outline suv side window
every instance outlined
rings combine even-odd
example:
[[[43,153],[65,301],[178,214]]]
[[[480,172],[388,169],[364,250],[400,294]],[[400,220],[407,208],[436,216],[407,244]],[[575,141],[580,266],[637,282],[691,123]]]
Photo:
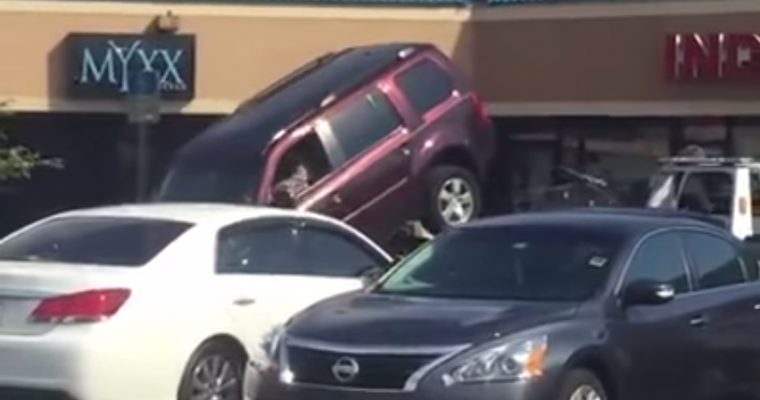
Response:
[[[266,225],[251,223],[237,223],[221,229],[217,237],[216,264],[216,272],[222,274],[299,274],[304,273],[305,265],[302,251],[299,251],[297,237],[299,233],[293,222],[284,220]]]
[[[303,229],[301,237],[305,246],[305,257],[309,261],[311,273],[322,276],[345,277],[357,277],[362,272],[373,267],[386,266],[387,261],[374,252],[369,248],[345,235],[332,229],[312,227],[307,226]]]
[[[402,72],[396,78],[396,85],[403,91],[411,105],[420,115],[423,115],[438,105],[450,98],[455,88],[454,80],[449,73],[442,68],[435,62],[430,59],[426,58]]]
[[[743,264],[735,247],[729,242],[717,236],[699,232],[683,232],[684,248],[695,273],[699,289],[708,289],[742,283],[746,282],[748,277]]]
[[[730,215],[733,196],[733,178],[729,173],[722,171],[699,171],[686,174],[683,182],[679,200],[679,208],[686,209],[693,211],[722,215]]]
[[[388,97],[381,90],[373,89],[327,118],[328,123],[334,136],[347,159],[352,158],[380,141],[403,124],[401,117]]]
[[[675,233],[668,232],[654,235],[648,238],[639,246],[632,258],[625,276],[624,282],[627,283],[642,279],[648,279],[671,284],[677,293],[684,293],[689,291],[689,284],[687,272],[679,238]]]

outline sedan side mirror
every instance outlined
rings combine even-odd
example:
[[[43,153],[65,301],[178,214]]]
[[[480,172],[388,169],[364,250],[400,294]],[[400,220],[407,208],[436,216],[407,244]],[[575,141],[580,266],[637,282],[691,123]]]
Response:
[[[384,268],[377,266],[372,266],[360,270],[359,275],[361,279],[363,288],[371,287],[387,270]]]
[[[628,307],[636,305],[657,305],[664,304],[672,300],[675,296],[675,289],[671,284],[659,282],[651,280],[637,280],[627,285],[622,292],[622,303],[624,307]]]

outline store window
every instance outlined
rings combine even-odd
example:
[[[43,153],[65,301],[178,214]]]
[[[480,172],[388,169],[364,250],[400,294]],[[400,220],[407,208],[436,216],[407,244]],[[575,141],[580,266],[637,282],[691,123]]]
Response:
[[[760,159],[760,119],[744,119],[736,121],[731,130],[732,134],[733,153],[738,156],[751,157]]]
[[[659,166],[659,159],[674,153],[673,144],[677,125],[670,119],[602,118],[559,118],[533,122],[537,129],[530,131],[530,124],[522,123],[515,131],[506,133],[510,138],[510,147],[514,160],[510,166],[512,177],[514,199],[513,210],[524,210],[576,206],[643,205],[648,195],[650,178]],[[505,122],[504,129],[509,131],[509,127]]]
[[[728,128],[725,119],[720,119],[684,119],[683,124],[681,143],[682,147],[691,145],[695,145],[702,149],[707,156],[727,156],[731,152],[729,147]]]

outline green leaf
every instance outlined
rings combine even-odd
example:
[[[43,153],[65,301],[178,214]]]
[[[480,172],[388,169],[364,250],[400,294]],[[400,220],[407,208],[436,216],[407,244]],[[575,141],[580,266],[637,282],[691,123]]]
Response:
[[[0,102],[0,181],[23,179],[27,179],[31,177],[33,171],[40,167],[62,168],[63,164],[61,160],[57,159],[44,158],[41,154],[23,146],[9,144],[5,129],[7,125],[9,113],[4,109],[8,102]]]

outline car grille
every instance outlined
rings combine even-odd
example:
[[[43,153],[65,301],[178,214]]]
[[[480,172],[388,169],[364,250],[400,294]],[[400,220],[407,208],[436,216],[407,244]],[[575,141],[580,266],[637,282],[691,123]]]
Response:
[[[297,383],[356,388],[396,390],[402,389],[409,377],[422,367],[439,357],[439,355],[390,354],[355,354],[327,351],[295,346],[287,346],[288,366]],[[333,368],[338,361],[347,358],[352,358],[359,367],[357,374],[348,380],[340,381],[333,372]]]
[[[57,391],[34,389],[0,386],[0,399],[3,400],[76,400],[64,392]]]

